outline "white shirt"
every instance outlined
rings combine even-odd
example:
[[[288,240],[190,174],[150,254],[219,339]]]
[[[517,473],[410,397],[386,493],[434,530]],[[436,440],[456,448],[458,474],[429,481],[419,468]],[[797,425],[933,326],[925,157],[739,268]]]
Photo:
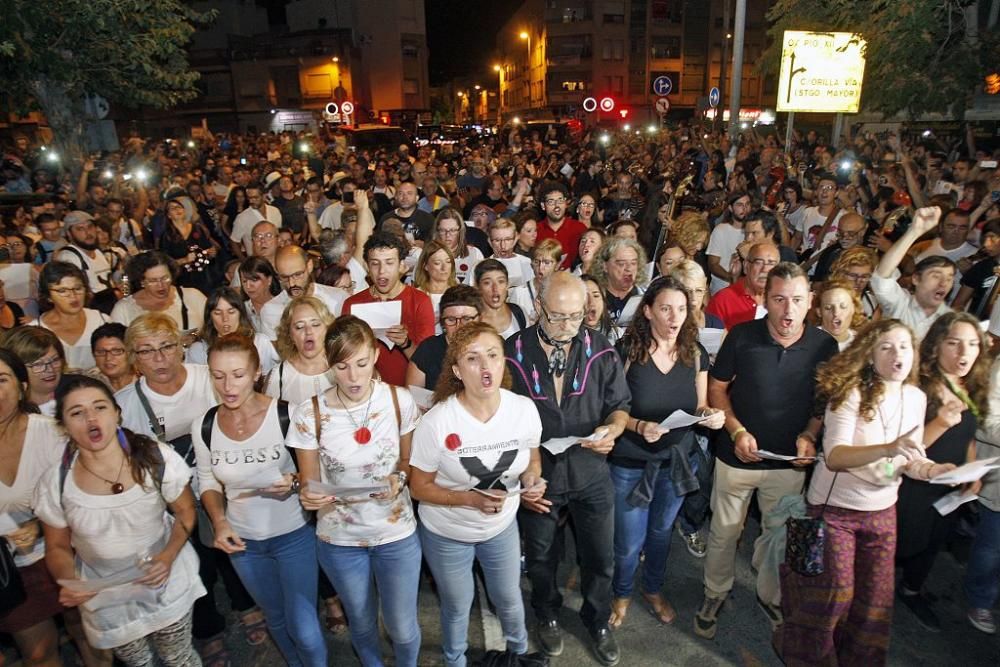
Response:
[[[249,206],[235,217],[230,237],[235,243],[243,243],[246,254],[251,256],[253,252],[252,241],[252,230],[257,223],[265,219],[280,229],[282,225],[282,217],[279,209],[269,204],[265,204],[265,210],[266,216],[256,209]]]
[[[470,285],[473,284],[475,266],[484,259],[482,253],[477,247],[472,245],[467,245],[467,255],[464,257],[456,256],[454,260],[455,264],[456,276],[459,283]]]
[[[256,333],[254,337],[254,343],[259,355],[261,373],[266,374],[272,370],[281,360],[271,340],[262,334]],[[208,346],[203,340],[197,340],[186,351],[185,359],[187,363],[207,365],[208,361]]]
[[[285,438],[282,434],[276,400],[272,400],[265,417],[258,430],[241,440],[232,440],[219,428],[217,416],[213,421],[210,450],[200,436],[205,413],[191,423],[191,434],[197,461],[197,472],[201,494],[211,490],[224,495],[226,500],[226,518],[239,537],[254,540],[264,540],[290,533],[305,524],[306,516],[297,495],[292,493],[281,496],[266,495],[253,492],[267,487],[283,474],[295,473],[295,465],[285,445]]]
[[[979,249],[967,242],[962,243],[959,247],[949,250],[943,248],[939,238],[935,238],[927,244],[923,251],[918,254],[914,259],[914,263],[917,264],[928,257],[939,256],[945,257],[957,263],[961,259],[968,257],[978,252]],[[962,274],[956,266],[954,284],[946,302],[950,303],[956,296],[961,286],[961,282]]]
[[[87,274],[89,286],[95,294],[109,288],[111,268],[103,252],[99,250],[94,250],[92,258],[87,251],[73,244],[68,244],[55,254],[55,260],[69,263],[80,268]],[[71,247],[73,250],[66,249]]]
[[[346,267],[350,274],[353,285],[353,295],[361,292],[368,288],[367,277],[367,268],[353,256],[349,260]]]
[[[336,201],[324,209],[318,221],[319,226],[323,229],[327,229],[338,230],[342,228],[341,218],[345,207],[341,201]]]
[[[482,487],[515,492],[508,496],[500,513],[487,515],[472,507],[442,506],[421,501],[418,510],[422,524],[434,533],[453,540],[469,543],[486,541],[497,535],[515,521],[521,498],[516,493],[520,489],[519,476],[529,467],[530,449],[539,447],[542,429],[538,413],[531,399],[500,389],[500,406],[491,419],[484,423],[472,416],[454,395],[425,414],[414,433],[411,456],[411,465],[427,473],[436,473],[435,484],[449,490],[463,491]],[[458,448],[451,450],[449,444],[458,438]]]
[[[19,524],[23,524],[34,517],[32,509],[32,496],[37,483],[48,469],[59,465],[67,440],[66,435],[51,417],[37,414],[29,414],[20,458],[13,483],[9,486],[0,481],[0,514],[11,514],[11,518]],[[44,537],[40,535],[28,554],[14,553],[15,564],[19,567],[25,567],[41,560],[45,555]],[[0,541],[0,549],[4,546]]]
[[[217,404],[218,400],[215,394],[209,369],[205,365],[185,363],[186,377],[184,384],[175,394],[168,396],[157,392],[149,388],[146,378],[141,378],[137,381],[141,387],[159,424],[164,427],[166,441],[171,441],[179,437],[189,435],[192,421],[196,419],[203,410]],[[122,411],[122,425],[137,433],[141,433],[156,438],[156,432],[136,392],[136,382],[119,390],[115,395],[117,401]]]
[[[897,318],[912,329],[917,341],[922,340],[935,320],[946,313],[951,312],[951,308],[943,303],[938,307],[936,311],[929,315],[920,307],[913,295],[902,288],[896,280],[883,278],[876,273],[871,276],[870,285],[882,308],[882,318]]]
[[[735,228],[731,223],[723,222],[716,226],[712,232],[706,252],[707,255],[719,258],[720,265],[728,271],[730,261],[738,246],[745,239],[743,230]],[[711,274],[711,293],[713,294],[727,287],[729,283]]]
[[[534,273],[531,264],[531,260],[527,257],[515,254],[513,257],[508,258],[492,257],[505,265],[508,271],[508,284],[510,288],[521,286],[534,278]]]
[[[398,425],[390,386],[376,380],[370,402],[347,409],[335,400],[330,404],[323,393],[319,398],[321,432],[318,445],[313,404],[310,398],[295,408],[287,442],[289,446],[309,450],[319,450],[321,481],[343,489],[364,489],[389,485],[388,477],[396,470],[400,453],[400,436],[412,432],[420,419],[420,412],[407,389],[395,388],[400,410],[400,421]],[[337,503],[325,506],[318,511],[317,536],[324,542],[345,546],[371,547],[398,541],[411,535],[417,529],[408,490],[404,489],[394,500],[369,500],[353,503]],[[372,438],[367,444],[359,444],[354,438],[355,431],[366,422]]]
[[[97,366],[91,348],[91,337],[95,329],[110,320],[104,314],[96,310],[84,308],[85,319],[85,327],[78,339],[72,344],[60,338],[66,359],[67,368],[81,372],[85,372]],[[41,317],[29,324],[49,329]]]
[[[264,335],[271,340],[276,340],[276,330],[285,307],[291,299],[285,291],[281,291],[262,306],[259,313],[254,310],[250,300],[246,301],[248,313],[256,331]],[[265,312],[269,313],[265,320]]]
[[[306,375],[297,370],[292,363],[287,361],[278,364],[268,375],[266,379],[265,393],[270,396],[288,401],[292,405],[297,405],[324,391],[332,386],[332,371],[328,370],[316,375]]]
[[[835,241],[840,219],[848,211],[844,209],[839,209],[825,236],[822,241],[810,242],[809,230],[814,227],[822,227],[828,216],[821,214],[817,206],[806,207],[804,213],[797,223],[799,225],[796,229],[802,236],[802,249],[817,247],[822,250]]]
[[[203,324],[204,311],[206,303],[206,297],[198,289],[187,287],[181,287],[182,297],[174,291],[174,298],[170,306],[162,312],[173,319],[182,332],[201,328]],[[130,295],[117,302],[111,311],[111,320],[128,326],[138,317],[148,312],[136,302],[134,296]],[[184,322],[184,306],[187,311],[187,323]]]

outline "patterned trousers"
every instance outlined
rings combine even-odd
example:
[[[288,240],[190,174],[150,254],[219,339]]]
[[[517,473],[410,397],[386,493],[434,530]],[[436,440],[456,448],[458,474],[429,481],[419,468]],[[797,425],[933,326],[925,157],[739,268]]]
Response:
[[[193,647],[192,628],[192,612],[190,609],[185,616],[176,622],[146,636],[113,649],[114,656],[130,667],[152,667],[157,664],[157,655],[162,663],[168,667],[201,667],[202,663],[200,657]]]
[[[774,646],[787,665],[872,666],[885,664],[889,645],[894,593],[894,559],[896,540],[896,521],[895,506],[875,512],[857,511],[827,506],[823,514],[826,525],[826,536],[823,574],[813,577],[799,575],[785,565],[781,564],[781,586],[784,623],[775,633]],[[810,505],[808,515],[814,517],[819,514],[820,507]]]

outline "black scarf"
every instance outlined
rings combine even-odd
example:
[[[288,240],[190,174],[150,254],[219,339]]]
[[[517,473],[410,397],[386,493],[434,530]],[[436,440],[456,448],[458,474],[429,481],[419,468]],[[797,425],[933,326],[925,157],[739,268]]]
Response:
[[[540,340],[544,343],[554,348],[549,360],[548,373],[556,377],[560,377],[565,373],[567,362],[567,356],[565,347],[572,342],[572,339],[565,341],[558,341],[548,336],[543,327],[540,325],[536,327]]]

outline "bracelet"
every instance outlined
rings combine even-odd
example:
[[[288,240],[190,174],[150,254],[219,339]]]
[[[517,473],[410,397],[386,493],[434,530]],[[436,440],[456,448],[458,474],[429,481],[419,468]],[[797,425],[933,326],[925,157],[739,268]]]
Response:
[[[412,340],[407,337],[404,345],[402,345],[398,346],[401,351],[404,351],[409,349],[413,345]]]
[[[734,443],[739,434],[748,432],[745,427],[740,427],[730,434],[731,439]]]

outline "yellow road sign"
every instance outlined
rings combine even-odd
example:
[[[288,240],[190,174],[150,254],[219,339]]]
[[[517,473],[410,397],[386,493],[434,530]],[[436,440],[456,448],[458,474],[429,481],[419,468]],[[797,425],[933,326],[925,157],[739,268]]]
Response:
[[[865,41],[859,34],[839,32],[833,33],[798,31],[784,31],[782,54],[776,111],[814,112],[833,112],[856,113],[859,107],[865,64]]]

